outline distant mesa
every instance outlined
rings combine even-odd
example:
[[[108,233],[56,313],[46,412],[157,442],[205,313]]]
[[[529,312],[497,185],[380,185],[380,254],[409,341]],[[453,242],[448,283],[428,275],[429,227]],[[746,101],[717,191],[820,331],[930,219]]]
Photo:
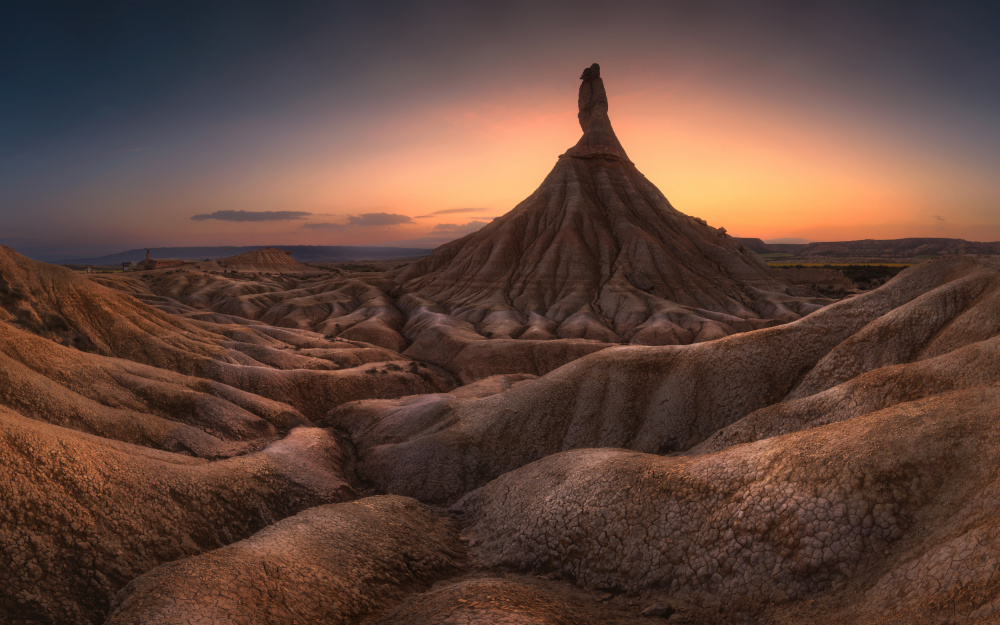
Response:
[[[260,249],[253,250],[240,254],[223,258],[216,261],[219,267],[227,270],[250,271],[301,271],[310,270],[308,266],[291,258],[291,252],[274,247],[268,247]]]

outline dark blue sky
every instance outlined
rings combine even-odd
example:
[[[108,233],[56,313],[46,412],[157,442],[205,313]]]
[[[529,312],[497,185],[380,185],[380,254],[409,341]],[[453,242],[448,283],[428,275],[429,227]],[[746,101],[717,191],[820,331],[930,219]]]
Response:
[[[415,3],[389,2],[243,2],[5,2],[0,10],[0,239],[43,258],[152,244],[310,242],[288,229],[282,241],[264,241],[262,230],[213,231],[211,222],[192,222],[189,216],[224,210],[286,210],[338,216],[383,212],[410,214],[385,193],[366,204],[361,192],[336,179],[315,193],[330,195],[326,204],[303,196],[301,188],[279,191],[295,169],[319,153],[309,142],[310,126],[324,139],[331,168],[342,165],[332,154],[353,154],[352,162],[385,158],[398,144],[379,135],[380,129],[421,110],[443,110],[456,101],[485,107],[518,90],[541,99],[568,89],[560,82],[569,69],[598,60],[615,68],[628,86],[660,71],[667,81],[688,79],[752,98],[764,93],[796,115],[814,110],[821,125],[827,108],[848,111],[901,146],[921,134],[924,150],[939,149],[984,170],[971,184],[984,186],[960,205],[939,210],[974,211],[963,223],[1000,226],[1000,191],[982,180],[1000,161],[1000,21],[990,3],[892,2],[608,2]],[[486,185],[480,195],[442,196],[440,210],[462,201],[502,212],[510,207]],[[392,238],[392,233],[364,232],[365,242]],[[420,196],[418,212],[428,212],[434,198]],[[962,183],[950,174],[938,186]],[[284,178],[263,180],[279,170]]]

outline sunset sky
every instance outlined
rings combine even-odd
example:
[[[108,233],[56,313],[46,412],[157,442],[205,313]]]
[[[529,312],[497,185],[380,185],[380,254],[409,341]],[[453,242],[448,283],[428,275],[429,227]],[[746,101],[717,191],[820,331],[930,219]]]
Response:
[[[580,138],[575,103],[581,68],[598,61],[609,95],[611,120],[631,159],[678,209],[739,236],[823,240],[925,236],[1000,241],[1000,21],[988,3],[743,1],[575,2],[236,2],[14,2],[0,8],[0,242],[39,258],[54,259],[154,246],[300,244],[433,246],[479,227],[514,207],[536,188],[561,154]]]

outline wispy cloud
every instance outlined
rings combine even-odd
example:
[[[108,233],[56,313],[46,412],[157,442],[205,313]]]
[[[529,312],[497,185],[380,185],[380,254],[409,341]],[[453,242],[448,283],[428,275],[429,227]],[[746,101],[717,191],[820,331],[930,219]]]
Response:
[[[359,215],[348,215],[348,225],[353,226],[376,226],[397,225],[407,223],[414,223],[412,219],[408,216],[381,212],[376,213],[367,213]]]
[[[487,212],[491,209],[483,208],[467,207],[465,208],[457,208],[440,210],[426,215],[420,215],[416,218],[428,218],[439,215],[465,213],[482,213]]]
[[[411,223],[416,223],[408,216],[381,212],[376,213],[367,213],[359,215],[348,215],[346,223],[323,222],[309,223],[303,225],[303,228],[316,229],[335,229],[353,227],[379,227],[392,226]]]
[[[301,211],[255,211],[233,210],[224,210],[211,213],[194,215],[190,218],[197,221],[210,220],[216,220],[240,222],[279,221],[285,221],[303,219],[313,213]]]

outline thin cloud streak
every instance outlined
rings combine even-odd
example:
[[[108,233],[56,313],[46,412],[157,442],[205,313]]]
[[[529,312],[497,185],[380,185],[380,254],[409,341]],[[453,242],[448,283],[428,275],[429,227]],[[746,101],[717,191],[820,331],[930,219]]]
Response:
[[[312,229],[339,229],[353,227],[381,227],[392,226],[415,223],[411,217],[404,215],[381,212],[375,213],[367,213],[359,215],[347,215],[348,223],[320,222],[303,224],[303,228]]]
[[[462,208],[446,209],[433,212],[429,214],[416,216],[416,218],[429,218],[438,215],[464,213],[484,213],[489,211],[491,209],[481,208],[471,208]]]
[[[363,227],[397,225],[410,223],[414,223],[411,217],[399,214],[380,212],[375,213],[367,213],[355,216],[350,214],[348,217],[348,225],[353,226],[359,226]]]
[[[256,211],[234,210],[222,210],[211,213],[194,215],[189,219],[197,221],[214,220],[240,222],[285,221],[303,219],[313,213],[302,211]]]

